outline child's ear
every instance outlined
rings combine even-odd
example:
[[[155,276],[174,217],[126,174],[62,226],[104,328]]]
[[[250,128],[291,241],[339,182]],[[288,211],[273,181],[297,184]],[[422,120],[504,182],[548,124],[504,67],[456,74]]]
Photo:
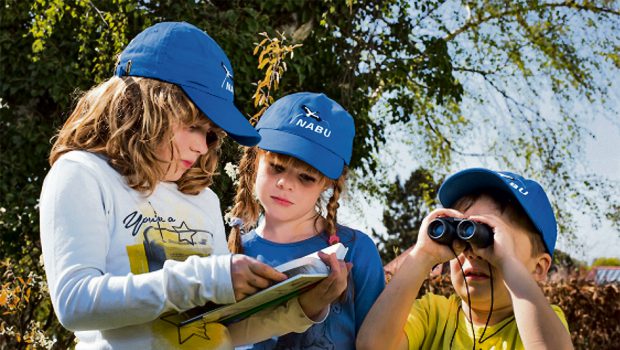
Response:
[[[540,282],[546,280],[548,272],[551,266],[552,260],[551,256],[547,253],[539,254],[536,258],[536,264],[532,273],[535,280]]]

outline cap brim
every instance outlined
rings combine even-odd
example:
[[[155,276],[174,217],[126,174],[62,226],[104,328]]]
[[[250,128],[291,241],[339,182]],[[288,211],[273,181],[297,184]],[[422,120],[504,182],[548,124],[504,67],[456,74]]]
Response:
[[[246,146],[255,146],[260,140],[260,135],[232,102],[208,93],[196,88],[184,85],[180,86],[188,96],[201,111],[213,122],[225,131],[233,139],[239,143]]]
[[[447,178],[440,187],[438,195],[442,205],[447,208],[452,207],[457,200],[466,195],[477,192],[482,189],[494,188],[505,191],[513,196],[512,190],[508,184],[504,181],[498,173],[484,168],[473,168],[461,171]]]
[[[344,161],[342,158],[323,147],[300,136],[289,133],[271,129],[260,129],[259,133],[262,137],[257,146],[265,150],[287,155],[294,157],[310,165],[327,177],[334,180],[338,179],[342,173],[344,165]]]

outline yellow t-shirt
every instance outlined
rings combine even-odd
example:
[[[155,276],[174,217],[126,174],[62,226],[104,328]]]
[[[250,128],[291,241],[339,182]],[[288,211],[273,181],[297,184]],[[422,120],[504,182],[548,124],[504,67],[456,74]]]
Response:
[[[452,349],[472,349],[472,339],[471,326],[463,312],[459,312],[461,300],[454,294],[447,298],[443,296],[432,294],[427,294],[415,301],[412,306],[404,330],[408,339],[409,349],[450,349],[452,340]],[[485,332],[483,343],[478,343],[484,330],[484,326],[474,327],[476,338],[476,349],[487,350],[524,349],[514,317],[512,316],[492,326],[488,326]],[[568,331],[568,326],[563,312],[559,307],[552,305],[553,309]],[[458,330],[454,332],[457,322],[457,311],[458,313]]]

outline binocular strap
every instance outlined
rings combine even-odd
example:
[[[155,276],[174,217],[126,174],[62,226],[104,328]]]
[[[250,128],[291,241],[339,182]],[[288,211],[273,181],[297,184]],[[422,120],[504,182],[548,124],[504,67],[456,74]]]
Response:
[[[477,343],[481,344],[499,332],[514,320],[514,314],[512,317],[513,319],[503,325],[497,330],[485,338],[484,336],[488,326],[492,314],[494,303],[493,273],[491,264],[487,261],[490,276],[491,298],[491,305],[483,331]],[[476,338],[475,331],[472,319],[471,302],[471,298],[468,285],[462,264],[453,248],[449,246],[459,265],[465,283],[467,295],[467,303],[469,307],[469,321],[471,326],[473,341],[472,350],[475,350],[476,342]],[[459,305],[456,314],[455,328],[450,341],[450,350],[452,347],[456,333],[458,329],[459,319],[459,315],[463,305]]]

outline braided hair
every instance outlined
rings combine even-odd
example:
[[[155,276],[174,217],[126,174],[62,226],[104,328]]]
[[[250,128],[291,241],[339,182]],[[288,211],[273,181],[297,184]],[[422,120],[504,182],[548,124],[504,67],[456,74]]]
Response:
[[[239,176],[235,198],[233,207],[227,216],[240,219],[233,224],[228,240],[228,244],[229,250],[233,253],[242,253],[241,234],[242,230],[246,232],[254,228],[260,214],[261,208],[259,202],[254,196],[254,188],[258,163],[257,155],[258,151],[257,147],[246,147],[240,161],[238,170]]]

